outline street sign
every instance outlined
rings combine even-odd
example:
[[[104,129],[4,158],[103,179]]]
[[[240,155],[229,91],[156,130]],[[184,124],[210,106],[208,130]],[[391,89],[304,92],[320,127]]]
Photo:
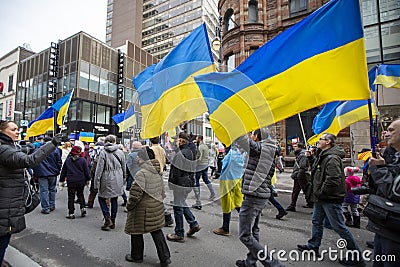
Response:
[[[21,119],[20,124],[21,127],[28,126],[29,121],[27,120],[22,120]]]

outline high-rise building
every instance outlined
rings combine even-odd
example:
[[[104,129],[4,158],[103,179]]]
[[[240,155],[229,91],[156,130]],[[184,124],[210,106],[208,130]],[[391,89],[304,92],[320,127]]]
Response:
[[[125,44],[125,40],[129,40],[134,43],[140,46],[149,53],[160,59],[162,58],[196,27],[205,21],[211,41],[215,36],[215,28],[218,22],[217,0],[141,0],[137,1],[123,0],[108,0],[106,38],[106,42],[113,47],[119,47]]]

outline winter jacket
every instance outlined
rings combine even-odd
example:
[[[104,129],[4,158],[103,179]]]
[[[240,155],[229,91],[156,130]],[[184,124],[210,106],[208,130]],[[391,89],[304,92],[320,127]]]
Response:
[[[351,190],[351,188],[361,187],[361,181],[360,177],[356,176],[349,176],[347,177],[346,178],[346,195],[343,202],[353,204],[358,204],[360,200],[360,195],[354,195]]]
[[[49,155],[56,147],[51,141],[37,149],[34,153],[28,155],[20,151],[15,145],[12,139],[8,136],[0,132],[0,237],[9,234],[17,233],[26,228],[24,215],[25,213],[25,201],[27,194],[25,183],[26,179],[24,175],[24,168],[28,168],[36,166]]]
[[[47,157],[37,166],[32,168],[33,171],[33,175],[38,178],[54,177],[59,175],[61,170],[62,165],[61,154],[61,149],[57,148]]]
[[[97,158],[97,163],[95,172],[94,185],[94,189],[98,189],[99,197],[108,198],[113,198],[119,196],[123,194],[123,186],[125,182],[126,178],[126,166],[124,153],[120,150],[118,145],[109,143],[106,143],[103,150],[101,150]]]
[[[179,147],[180,149],[173,159],[170,170],[169,177],[169,185],[172,190],[177,186],[188,187],[192,187],[194,184],[194,174],[196,167],[196,158],[195,154],[188,144],[184,144]]]
[[[203,143],[205,142],[200,142],[196,152],[197,166],[203,166],[201,167],[208,166],[209,160],[208,161],[209,155],[209,150],[208,146]],[[199,169],[202,170],[203,168]]]
[[[126,207],[128,211],[125,229],[125,233],[130,235],[135,234],[142,234],[152,232],[163,228],[165,223],[164,218],[164,209],[163,200],[165,197],[165,192],[163,180],[160,174],[160,165],[157,159],[149,160],[141,164],[140,169],[134,177],[134,182],[131,187],[128,200]]]
[[[273,141],[266,139],[259,142],[256,142],[243,136],[237,139],[238,146],[249,150],[247,166],[246,165],[243,177],[242,194],[260,198],[264,198],[268,199],[270,195],[271,180],[275,171],[275,162],[274,160],[276,151],[276,147]]]
[[[78,155],[68,156],[62,168],[60,178],[60,182],[67,180],[68,187],[80,187],[84,185],[91,180],[90,171],[86,160]]]
[[[343,149],[337,146],[332,147],[320,152],[312,168],[312,178],[313,192],[311,196],[311,201],[315,202],[342,203],[346,192],[346,188],[343,164],[341,160],[346,155]]]
[[[293,167],[293,171],[291,175],[291,178],[294,179],[306,179],[306,174],[309,168],[309,165],[307,157],[304,150],[298,150],[294,152],[296,157],[295,163]]]

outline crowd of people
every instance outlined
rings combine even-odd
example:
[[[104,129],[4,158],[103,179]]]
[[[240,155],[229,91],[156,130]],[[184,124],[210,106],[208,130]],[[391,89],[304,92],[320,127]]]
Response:
[[[56,209],[57,180],[59,188],[67,187],[68,201],[67,219],[76,219],[75,204],[79,204],[80,216],[85,217],[89,208],[93,208],[97,198],[104,220],[101,230],[110,232],[117,227],[118,198],[122,197],[126,215],[125,232],[131,239],[131,248],[125,259],[130,262],[144,262],[144,234],[150,233],[154,242],[161,267],[172,263],[167,241],[185,243],[185,237],[193,236],[202,229],[191,208],[202,210],[200,183],[201,177],[209,192],[208,201],[215,201],[217,195],[210,179],[219,179],[219,192],[222,211],[222,226],[214,229],[213,234],[224,236],[230,235],[231,213],[235,210],[239,213],[238,238],[248,250],[245,257],[236,261],[236,266],[256,266],[258,261],[264,266],[284,266],[278,259],[271,258],[265,246],[260,243],[259,220],[269,200],[277,209],[276,219],[281,219],[290,212],[295,212],[299,195],[302,190],[307,198],[305,208],[313,209],[311,221],[312,227],[311,237],[306,244],[297,245],[298,251],[307,251],[319,256],[324,227],[330,227],[346,241],[347,249],[360,252],[360,248],[348,227],[360,228],[359,195],[352,189],[360,187],[363,181],[355,174],[361,170],[355,167],[344,167],[342,159],[345,155],[344,150],[336,144],[336,136],[326,132],[322,135],[316,147],[306,150],[303,143],[293,144],[295,159],[292,175],[293,187],[290,205],[285,210],[275,198],[276,194],[274,186],[277,171],[283,173],[282,156],[279,146],[270,136],[268,128],[261,128],[239,138],[231,146],[222,148],[217,144],[209,146],[204,143],[203,136],[193,136],[181,131],[176,137],[176,147],[173,157],[169,157],[160,143],[159,137],[151,138],[148,146],[136,141],[132,145],[132,150],[127,153],[114,135],[99,138],[95,144],[89,144],[75,140],[63,140],[60,134],[50,137],[38,137],[34,143],[21,142],[18,146],[19,136],[18,125],[9,121],[0,121],[0,262],[2,262],[12,234],[25,230],[25,215],[26,184],[30,175],[40,191],[41,213],[46,216]],[[399,159],[400,145],[400,120],[395,120],[383,134],[389,146],[384,153],[375,155],[369,159],[369,193],[399,205],[400,201],[400,163]],[[375,218],[371,204],[366,215],[369,219],[368,229],[376,233],[373,246],[375,255],[383,254],[400,256],[400,246],[399,229]],[[163,179],[163,173],[167,167],[170,163],[168,178],[168,189],[172,191],[173,217],[165,205],[166,190]],[[362,258],[351,257],[339,260],[340,264],[347,266],[366,266]],[[193,206],[187,205],[187,198],[193,189],[196,202]],[[174,232],[164,235],[163,227],[175,225]],[[373,262],[374,266],[396,266],[390,262]],[[84,194],[84,186],[89,186],[89,195],[86,202]],[[185,233],[184,218],[189,227]],[[399,221],[390,221],[396,226]]]

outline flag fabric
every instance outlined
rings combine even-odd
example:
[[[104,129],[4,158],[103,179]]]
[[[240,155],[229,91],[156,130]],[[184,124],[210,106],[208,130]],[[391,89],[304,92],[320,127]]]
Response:
[[[44,111],[38,118],[30,122],[27,129],[25,140],[32,136],[35,136],[43,134],[50,130],[54,130],[54,111],[53,107],[50,107]]]
[[[91,143],[89,142],[94,142],[94,133],[92,132],[80,132],[79,135],[79,141],[86,142]]]
[[[180,122],[191,119],[207,111],[207,107],[200,91],[197,85],[194,81],[193,76],[210,72],[215,71],[215,67],[211,51],[205,24],[204,23],[194,30],[185,38],[159,62],[147,68],[137,76],[133,78],[133,83],[139,94],[142,116],[142,124],[141,138],[149,138],[160,135],[167,130],[179,125]]]
[[[136,125],[136,117],[135,112],[133,104],[126,112],[119,113],[113,116],[112,118],[119,127],[119,132],[123,132],[124,131],[130,127]]]
[[[63,115],[64,117],[67,113],[73,94],[74,90],[70,90],[72,91],[65,95],[52,105],[53,108],[58,111],[57,122],[58,125],[62,125],[63,123]]]
[[[211,125],[219,140],[227,145],[231,144],[236,138],[252,130],[269,125],[311,108],[333,101],[368,99],[369,97],[366,57],[359,1],[355,0],[332,0],[306,18],[280,34],[260,48],[235,69],[228,73],[212,73],[195,77],[209,109]]]
[[[332,102],[325,105],[322,110],[318,113],[314,119],[312,127],[313,131],[316,134],[306,141],[311,145],[315,144],[324,133],[330,133],[336,135],[343,129],[358,121],[366,119],[369,117],[368,100],[355,100],[351,101],[346,101]],[[375,116],[377,112],[374,103],[372,103],[373,116]]]
[[[400,64],[381,64],[378,69],[378,73],[375,82],[375,84],[382,84],[384,87],[389,88],[395,88],[400,89]]]
[[[374,83],[377,75],[376,74],[377,70],[377,66],[374,66],[368,73],[369,84],[370,90],[374,92],[376,91],[375,88],[376,90]]]

